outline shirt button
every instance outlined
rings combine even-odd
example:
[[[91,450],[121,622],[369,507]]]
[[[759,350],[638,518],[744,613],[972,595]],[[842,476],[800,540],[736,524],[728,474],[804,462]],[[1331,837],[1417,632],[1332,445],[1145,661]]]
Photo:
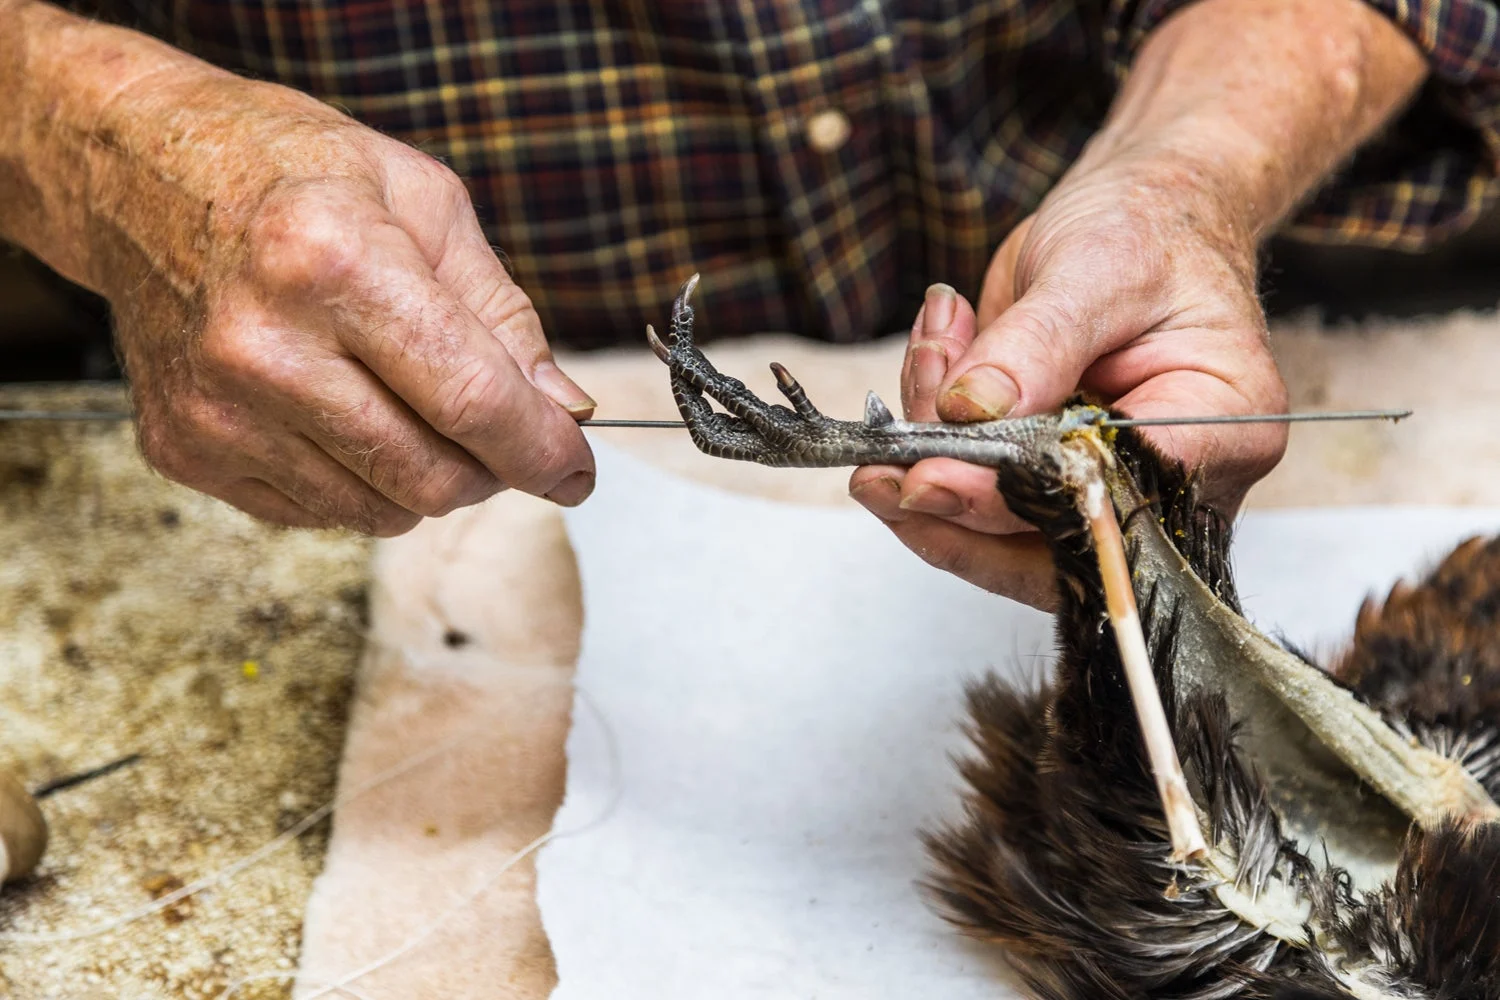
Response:
[[[846,144],[852,133],[852,126],[848,117],[841,111],[830,109],[816,113],[806,122],[806,137],[809,144],[815,151],[826,154],[835,153]]]

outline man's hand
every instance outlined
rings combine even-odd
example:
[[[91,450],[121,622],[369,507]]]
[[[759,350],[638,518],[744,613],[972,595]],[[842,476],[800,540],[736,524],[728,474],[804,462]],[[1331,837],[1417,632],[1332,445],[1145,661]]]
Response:
[[[279,149],[276,171],[248,189],[236,182],[211,195],[226,224],[211,229],[200,282],[186,290],[196,303],[174,301],[182,292],[150,283],[116,293],[117,337],[136,398],[143,452],[162,473],[271,521],[301,525],[341,524],[377,534],[393,534],[510,486],[575,505],[592,491],[594,464],[575,421],[594,405],[553,363],[536,312],[484,240],[463,186],[451,172],[431,158],[352,123],[333,122],[310,133],[254,107],[258,86],[232,81],[228,97],[244,99],[255,128],[228,134],[215,155],[239,158],[265,142]],[[182,326],[163,329],[163,313],[186,316]]]
[[[1188,212],[1189,196],[1131,176],[1096,175],[1060,185],[1036,215],[1023,222],[996,253],[986,279],[977,313],[947,285],[931,288],[912,332],[902,373],[902,402],[908,419],[967,422],[1052,411],[1080,389],[1138,416],[1281,412],[1286,406],[1285,390],[1269,351],[1265,322],[1254,292],[1253,248],[1213,241],[1206,208]],[[1041,540],[1004,507],[992,470],[952,460],[930,459],[908,469],[865,467],[851,476],[851,493],[922,557],[981,586],[1042,607],[1050,603],[1051,571]],[[1147,433],[1159,448],[1204,471],[1214,502],[1231,515],[1248,487],[1273,467],[1285,448],[1286,432],[1282,425],[1245,425],[1226,435],[1208,427],[1152,428]]]
[[[902,374],[904,408],[911,420],[975,421],[1052,410],[1080,388],[1138,417],[1282,412],[1287,399],[1268,347],[1265,319],[1256,297],[1256,255],[1263,236],[1350,151],[1404,104],[1426,73],[1416,48],[1382,17],[1357,0],[1202,0],[1170,19],[1148,40],[1106,126],[1032,216],[1019,225],[994,255],[981,293],[978,315],[947,286],[933,286],[913,329]],[[924,559],[983,587],[1045,608],[1054,601],[1050,564],[1039,538],[1005,508],[990,470],[947,460],[928,460],[906,470],[882,467],[855,470],[850,493]],[[1146,434],[1162,451],[1202,471],[1208,499],[1232,516],[1249,487],[1277,463],[1287,442],[1283,425],[1153,427]]]
[[[38,54],[32,71],[52,78],[54,123],[47,136],[23,128],[15,141],[37,181],[46,211],[28,220],[18,211],[20,237],[56,266],[109,297],[147,459],[164,474],[270,521],[299,526],[344,526],[387,536],[511,486],[572,506],[593,489],[594,462],[576,422],[594,404],[553,362],[536,313],[482,235],[463,185],[447,167],[296,92],[224,74],[127,31],[58,20],[68,16],[31,4],[18,17],[38,32],[50,25],[58,51],[78,44],[125,77],[115,86]],[[42,177],[50,163],[73,182],[52,199]],[[58,237],[73,230],[84,244]]]

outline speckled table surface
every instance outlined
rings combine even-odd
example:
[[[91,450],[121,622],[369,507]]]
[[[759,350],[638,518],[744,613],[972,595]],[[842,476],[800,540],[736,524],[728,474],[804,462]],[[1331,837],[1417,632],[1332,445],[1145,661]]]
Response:
[[[104,924],[253,851],[331,795],[361,646],[369,544],[351,537],[273,530],[151,474],[137,458],[129,425],[0,424],[0,739],[0,763],[31,786],[129,754],[143,755],[137,764],[44,800],[52,841],[36,876],[0,891],[0,930],[22,933],[67,933]],[[215,996],[234,978],[247,972],[293,967],[299,954],[304,903],[323,861],[328,829],[324,823],[231,883],[111,932],[65,943],[0,943],[0,997],[198,998]],[[10,394],[0,405],[95,405],[122,402],[117,390],[75,388]],[[267,998],[290,995],[285,983],[260,983],[240,995]]]

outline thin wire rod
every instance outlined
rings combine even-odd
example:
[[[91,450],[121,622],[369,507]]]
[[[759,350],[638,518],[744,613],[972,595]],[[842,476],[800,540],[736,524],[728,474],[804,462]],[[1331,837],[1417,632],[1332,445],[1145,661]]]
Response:
[[[97,410],[81,410],[77,411],[57,410],[20,410],[0,409],[0,421],[124,421],[132,419],[134,415],[131,411]]]
[[[1389,420],[1395,422],[1411,416],[1413,411],[1407,410],[1377,410],[1310,412],[1279,414],[1203,416],[1199,417],[1107,418],[1100,422],[1103,427],[1119,427],[1168,426],[1190,424],[1239,424],[1371,420]]]
[[[1189,417],[1131,418],[1106,418],[1099,421],[1099,426],[1120,427],[1167,426],[1197,424],[1233,424],[1373,420],[1385,420],[1398,421],[1412,415],[1413,410],[1376,410],[1309,412],[1277,414],[1241,415],[1224,415]],[[580,421],[580,426],[606,427],[686,428],[685,422],[665,420],[595,420]]]
[[[658,428],[683,429],[687,426],[685,422],[678,420],[592,419],[587,419],[578,422],[580,426],[587,427],[618,428]]]
[[[1408,409],[1313,412],[1275,414],[1140,418],[1105,418],[1098,423],[1101,427],[1132,427],[1223,424],[1281,423],[1370,420],[1385,420],[1398,421],[1412,415],[1412,411]],[[10,410],[0,409],[0,421],[121,421],[133,419],[133,412],[108,410],[90,411]],[[687,424],[679,420],[588,419],[578,422],[582,427],[684,429]]]

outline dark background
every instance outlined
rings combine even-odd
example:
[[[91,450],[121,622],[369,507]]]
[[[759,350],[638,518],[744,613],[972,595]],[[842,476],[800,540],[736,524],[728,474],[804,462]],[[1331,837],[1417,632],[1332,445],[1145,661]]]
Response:
[[[1459,308],[1494,309],[1500,301],[1500,213],[1498,209],[1479,221],[1469,232],[1426,254],[1273,242],[1268,251],[1262,282],[1262,297],[1272,318],[1315,311],[1325,323],[1334,324],[1376,316],[1409,317],[1448,312]],[[107,379],[120,376],[108,334],[108,311],[102,301],[70,284],[22,252],[0,243],[0,381]]]

